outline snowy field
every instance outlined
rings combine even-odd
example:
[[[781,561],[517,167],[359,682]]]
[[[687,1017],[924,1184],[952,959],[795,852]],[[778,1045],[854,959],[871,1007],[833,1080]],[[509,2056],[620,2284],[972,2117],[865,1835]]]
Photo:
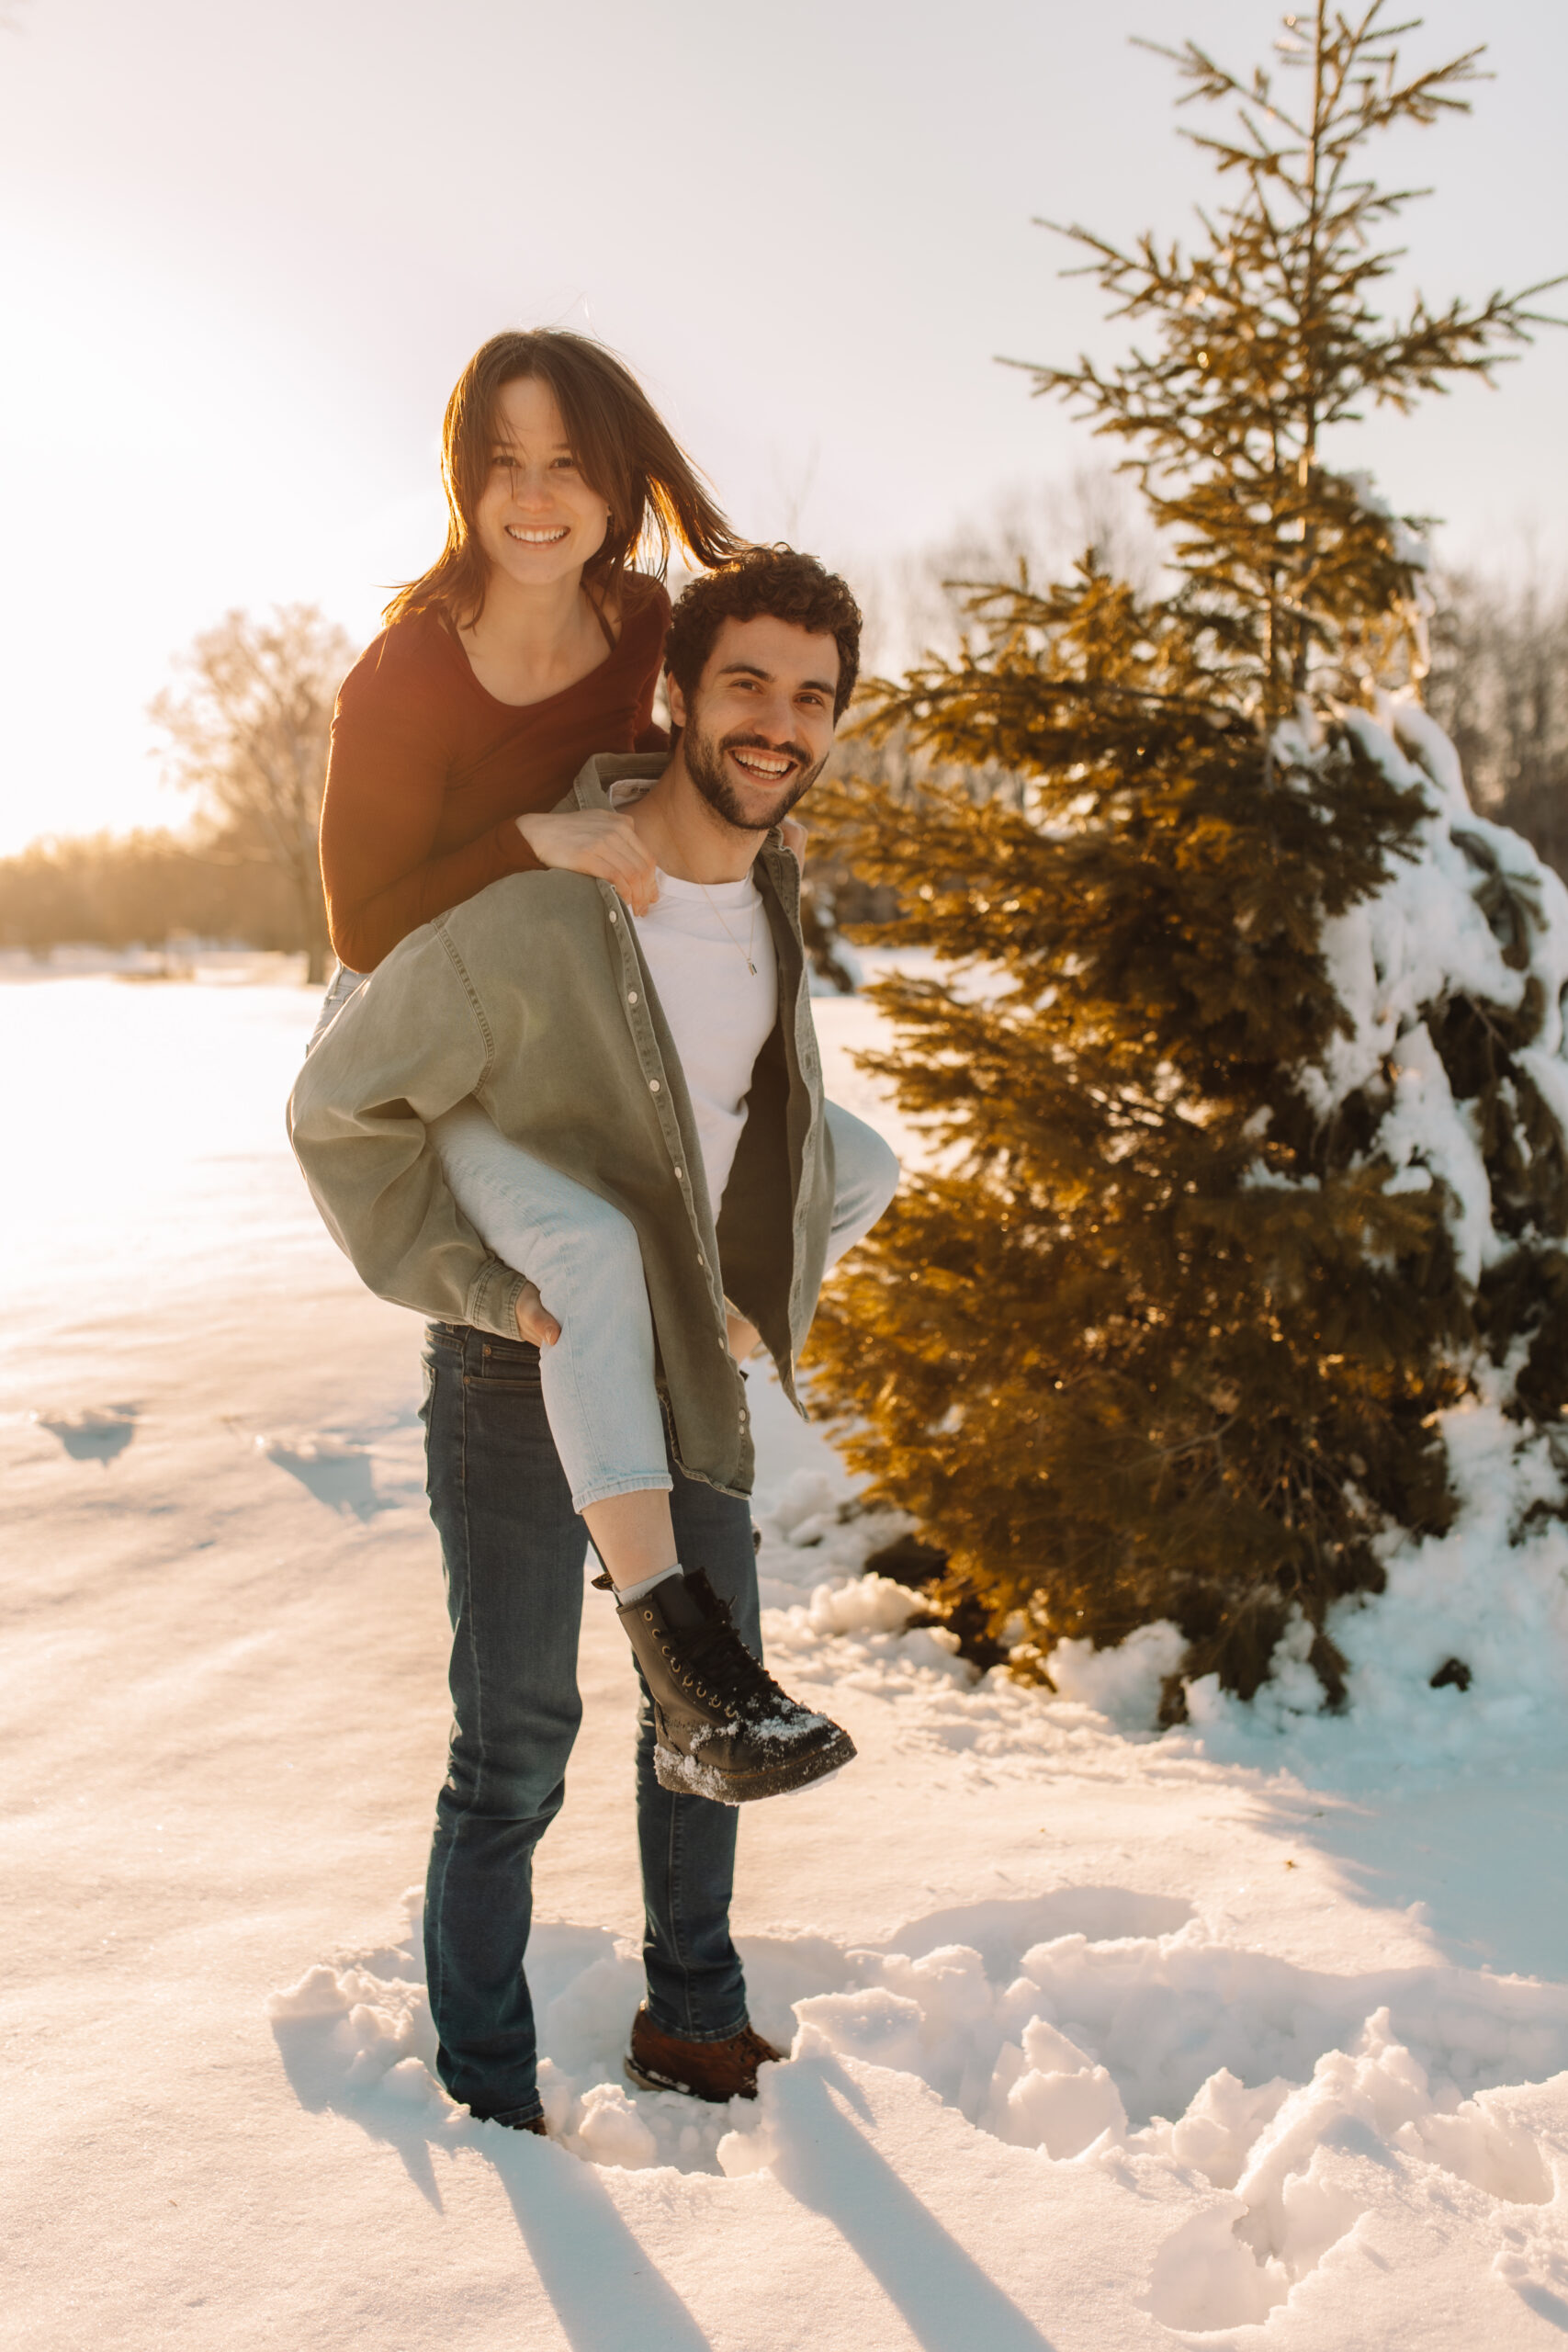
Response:
[[[759,1512],[774,1663],[852,1728],[862,1759],[830,1786],[745,1812],[737,1917],[759,2026],[793,2055],[729,2112],[628,2090],[617,2062],[637,1992],[628,1653],[600,1596],[586,1597],[583,1728],[563,1815],[541,1848],[535,1970],[553,2142],[472,2124],[435,2086],[413,1915],[445,1748],[444,1606],[422,1490],[415,1320],[365,1296],[318,1227],[283,1140],[281,1106],[316,1009],[281,964],[212,958],[185,985],[7,964],[0,977],[14,1123],[4,1178],[7,1888],[6,2342],[34,2352],[274,2345],[293,2352],[1105,2352],[1188,2345],[1450,2351],[1561,2346],[1568,2333],[1568,1613],[1561,1528],[1511,1556],[1489,1504],[1506,1436],[1483,1409],[1453,1431],[1471,1504],[1438,1559],[1391,1562],[1391,1594],[1338,1635],[1354,1661],[1350,1717],[1317,1719],[1288,1669],[1267,1710],[1199,1702],[1192,1727],[1156,1740],[1148,1710],[1170,1648],[1155,1631],[1115,1657],[1067,1659],[1059,1700],[969,1673],[882,1583],[851,1580],[874,1532],[839,1515],[850,1488],[820,1438],[761,1398]],[[873,1032],[868,1006],[818,1006],[830,1091],[872,1108],[846,1053]],[[1427,1686],[1450,1653],[1473,1668],[1470,1690]]]

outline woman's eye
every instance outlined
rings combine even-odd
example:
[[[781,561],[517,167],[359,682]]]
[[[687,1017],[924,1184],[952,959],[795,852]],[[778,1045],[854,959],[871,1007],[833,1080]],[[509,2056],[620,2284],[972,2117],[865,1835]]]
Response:
[[[577,470],[575,459],[570,457],[558,458],[553,461],[556,469]]]

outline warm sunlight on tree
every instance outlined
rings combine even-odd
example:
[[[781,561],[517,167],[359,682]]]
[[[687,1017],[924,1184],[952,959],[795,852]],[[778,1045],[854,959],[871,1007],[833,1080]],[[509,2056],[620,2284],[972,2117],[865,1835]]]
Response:
[[[1378,237],[1420,190],[1380,187],[1364,170],[1367,143],[1395,126],[1423,127],[1467,107],[1480,48],[1413,75],[1402,74],[1396,42],[1419,21],[1389,22],[1379,4],[1349,17],[1327,7],[1285,18],[1275,44],[1276,68],[1235,75],[1193,42],[1165,51],[1186,86],[1179,102],[1234,102],[1235,132],[1187,131],[1230,193],[1190,253],[1146,233],[1129,254],[1078,225],[1062,232],[1092,256],[1079,272],[1098,278],[1111,317],[1151,323],[1154,342],[1115,368],[1032,366],[1037,393],[1061,395],[1101,434],[1120,443],[1183,568],[1185,602],[1256,684],[1264,713],[1277,718],[1316,680],[1359,692],[1369,665],[1386,674],[1392,644],[1405,635],[1404,659],[1421,670],[1418,556],[1407,526],[1365,492],[1365,476],[1337,473],[1323,461],[1323,435],[1383,406],[1402,413],[1459,376],[1485,378],[1547,318],[1530,304],[1562,280],[1431,309],[1418,292],[1402,316],[1382,315],[1376,296],[1403,256]]]
[[[914,799],[863,784],[840,794],[838,846],[861,878],[900,893],[897,944],[932,951],[937,973],[900,972],[874,990],[898,1044],[869,1061],[942,1147],[829,1291],[813,1335],[818,1395],[844,1419],[846,1456],[947,1555],[945,1589],[1039,1665],[1064,1636],[1116,1644],[1138,1624],[1170,1620],[1188,1644],[1167,1712],[1204,1675],[1250,1695],[1290,1631],[1331,1697],[1345,1690],[1328,1614],[1347,1595],[1382,1589],[1384,1535],[1441,1532],[1455,1511],[1440,1417],[1491,1380],[1541,1442],[1568,1401],[1568,1151],[1552,1103],[1560,1023],[1551,900],[1525,845],[1478,828],[1450,749],[1410,691],[1425,667],[1422,545],[1359,477],[1325,462],[1322,432],[1489,368],[1536,322],[1528,294],[1383,318],[1372,297],[1395,260],[1373,238],[1408,193],[1378,189],[1362,152],[1382,130],[1461,107],[1476,52],[1406,79],[1380,6],[1286,20],[1279,51],[1304,101],[1295,113],[1269,74],[1235,77],[1192,46],[1172,54],[1189,96],[1235,104],[1240,130],[1200,140],[1232,198],[1192,259],[1145,236],[1131,256],[1078,230],[1114,311],[1153,329],[1122,365],[1034,370],[1124,447],[1171,559],[1164,590],[1141,594],[1094,556],[1054,586],[1019,577],[969,595],[970,639],[878,691],[871,723],[932,763]],[[1430,968],[1387,943],[1430,944]]]

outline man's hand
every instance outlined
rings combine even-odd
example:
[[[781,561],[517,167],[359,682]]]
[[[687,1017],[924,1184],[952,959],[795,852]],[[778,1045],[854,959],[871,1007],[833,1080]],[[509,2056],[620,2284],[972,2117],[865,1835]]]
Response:
[[[544,1307],[539,1291],[533,1283],[526,1283],[516,1303],[516,1318],[520,1338],[542,1348],[551,1346],[559,1339],[561,1326]]]
[[[529,814],[513,820],[518,830],[543,867],[587,874],[609,881],[635,915],[645,916],[658,897],[656,862],[643,843],[628,813],[581,809]]]

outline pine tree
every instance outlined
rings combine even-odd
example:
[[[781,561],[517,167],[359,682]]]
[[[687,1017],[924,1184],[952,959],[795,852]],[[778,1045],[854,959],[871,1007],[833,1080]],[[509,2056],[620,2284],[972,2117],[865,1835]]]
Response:
[[[1325,459],[1323,436],[1376,404],[1398,408],[1529,341],[1541,288],[1383,319],[1373,298],[1397,259],[1375,240],[1412,191],[1382,192],[1362,172],[1362,150],[1384,130],[1463,108],[1478,51],[1406,79],[1378,0],[1360,17],[1287,17],[1277,51],[1303,103],[1261,70],[1244,84],[1191,44],[1172,55],[1189,98],[1235,102],[1236,131],[1199,137],[1229,195],[1190,253],[1145,238],[1132,254],[1072,229],[1115,311],[1153,331],[1120,367],[1034,368],[1036,390],[1063,395],[1123,449],[1173,559],[1169,593],[1141,597],[1088,559],[1069,582],[972,586],[964,647],[876,690],[871,731],[900,730],[938,769],[1006,770],[1021,788],[988,797],[934,783],[915,810],[851,785],[837,798],[838,847],[865,879],[897,887],[906,911],[886,935],[935,952],[937,975],[880,983],[897,1046],[872,1062],[942,1148],[824,1301],[814,1342],[817,1392],[844,1420],[847,1456],[949,1556],[941,1596],[1027,1634],[1013,1656],[1042,1672],[1063,1636],[1115,1642],[1142,1622],[1174,1619],[1190,1646],[1166,1703],[1179,1716],[1183,1679],[1209,1672],[1248,1695],[1297,1610],[1328,1698],[1343,1688],[1327,1611],[1344,1595],[1378,1589],[1385,1530],[1441,1531],[1454,1509],[1438,1414],[1473,1388],[1483,1352],[1537,1364],[1512,1400],[1518,1413],[1551,1415],[1568,1396],[1568,1360],[1540,1309],[1544,1269],[1560,1290],[1568,1209],[1561,1126],[1520,1061],[1561,1017],[1528,968],[1542,917],[1538,885],[1486,828],[1465,820],[1411,693],[1425,662],[1418,527]],[[1429,1004],[1363,1007],[1346,979],[1380,907],[1440,852],[1479,891],[1494,962]],[[1479,1267],[1452,1166],[1399,1128],[1401,1046],[1419,1031],[1494,1179],[1494,1223],[1513,1236]],[[1387,688],[1406,689],[1401,747]]]

